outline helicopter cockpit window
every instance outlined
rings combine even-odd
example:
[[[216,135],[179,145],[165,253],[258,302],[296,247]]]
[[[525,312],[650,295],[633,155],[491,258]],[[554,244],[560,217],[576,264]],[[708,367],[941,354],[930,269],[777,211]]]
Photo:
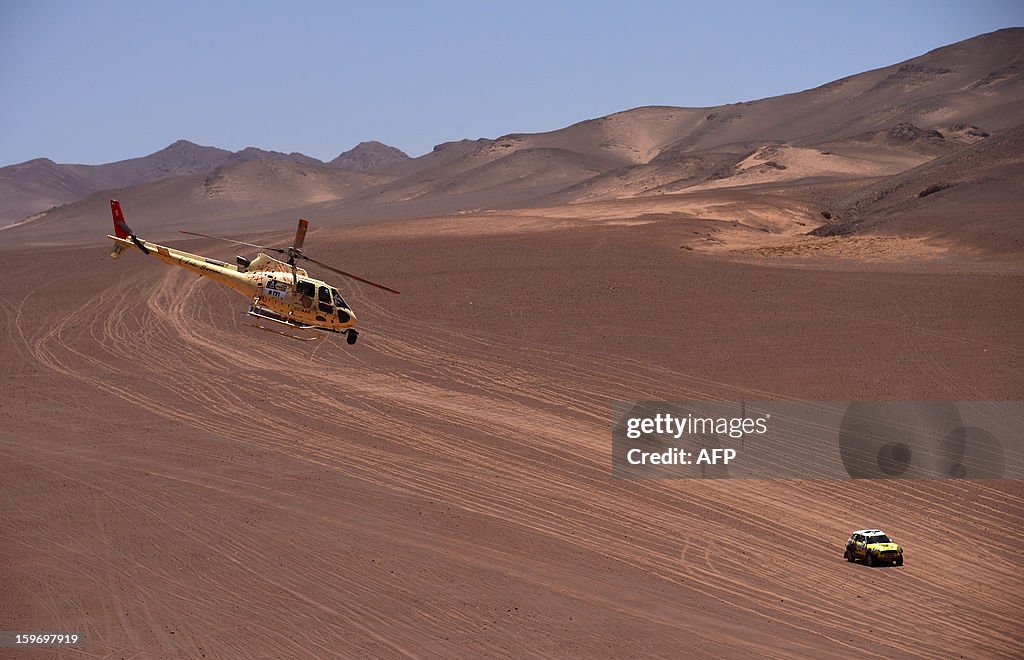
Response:
[[[350,309],[348,303],[344,300],[340,294],[337,289],[331,289],[334,297],[334,302],[335,306],[341,308]]]
[[[320,311],[329,314],[333,313],[333,308],[331,304],[332,299],[330,290],[326,287],[321,286],[319,289],[319,300],[318,307]]]
[[[316,288],[313,283],[305,280],[299,280],[296,288],[298,295],[313,297],[316,295]]]

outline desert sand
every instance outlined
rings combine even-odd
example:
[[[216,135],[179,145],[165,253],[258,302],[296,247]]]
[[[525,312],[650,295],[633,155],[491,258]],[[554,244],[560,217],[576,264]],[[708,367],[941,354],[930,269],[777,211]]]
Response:
[[[848,655],[1012,655],[1021,651],[1020,526],[1024,495],[1019,482],[627,482],[609,477],[610,401],[641,398],[1008,399],[1022,391],[1021,273],[950,271],[950,264],[869,264],[837,270],[740,261],[678,248],[672,222],[459,234],[471,219],[454,217],[448,233],[419,231],[418,221],[318,232],[310,238],[330,258],[404,288],[402,297],[355,286],[349,296],[365,323],[359,344],[294,342],[244,325],[243,300],[215,285],[133,254],[114,264],[100,247],[4,253],[13,281],[4,298],[4,586],[8,628],[67,627],[86,632],[89,656],[491,655]],[[873,570],[841,560],[845,534],[866,524],[889,530],[908,550],[905,568]]]

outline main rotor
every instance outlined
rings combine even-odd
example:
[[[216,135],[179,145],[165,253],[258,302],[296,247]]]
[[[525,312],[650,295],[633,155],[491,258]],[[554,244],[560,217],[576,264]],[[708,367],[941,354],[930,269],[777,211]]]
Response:
[[[301,259],[315,264],[327,270],[346,277],[395,294],[400,294],[397,290],[333,267],[305,255],[302,250],[309,224],[306,219],[299,219],[295,237],[291,245],[286,248],[273,247],[254,244],[227,238],[182,230],[180,233],[218,240],[274,252],[287,257],[287,263],[291,267],[293,278],[293,284],[297,286],[297,278],[296,262]]]

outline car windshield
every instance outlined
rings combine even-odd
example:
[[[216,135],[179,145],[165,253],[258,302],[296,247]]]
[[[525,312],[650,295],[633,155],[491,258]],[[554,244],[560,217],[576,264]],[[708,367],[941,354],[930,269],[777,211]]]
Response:
[[[890,539],[885,535],[878,535],[874,536],[867,537],[866,541],[868,544],[883,543],[891,543]]]

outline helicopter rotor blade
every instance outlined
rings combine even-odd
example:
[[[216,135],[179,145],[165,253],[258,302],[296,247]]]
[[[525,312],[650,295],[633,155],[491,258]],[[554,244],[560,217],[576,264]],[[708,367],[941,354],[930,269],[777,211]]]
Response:
[[[259,249],[272,251],[283,254],[287,254],[287,251],[283,249],[259,245],[221,237],[188,231],[180,230],[180,233],[224,241],[256,248]]]
[[[304,241],[308,227],[308,220],[300,219],[298,225],[294,243],[289,249],[285,249],[259,245],[227,238],[195,232],[180,230],[183,234],[223,241],[278,253],[289,256],[288,264],[291,268],[294,284],[297,285],[298,278],[297,273],[296,258],[301,258],[335,273],[398,295],[399,291],[386,286],[333,267],[305,255],[301,254],[301,247]]]
[[[307,260],[321,267],[338,274],[392,293],[399,294],[400,292],[386,286],[335,268],[304,255],[300,255],[300,258]]]
[[[296,233],[294,241],[292,245],[293,249],[297,250],[301,250],[307,231],[309,223],[306,219],[299,219]]]

